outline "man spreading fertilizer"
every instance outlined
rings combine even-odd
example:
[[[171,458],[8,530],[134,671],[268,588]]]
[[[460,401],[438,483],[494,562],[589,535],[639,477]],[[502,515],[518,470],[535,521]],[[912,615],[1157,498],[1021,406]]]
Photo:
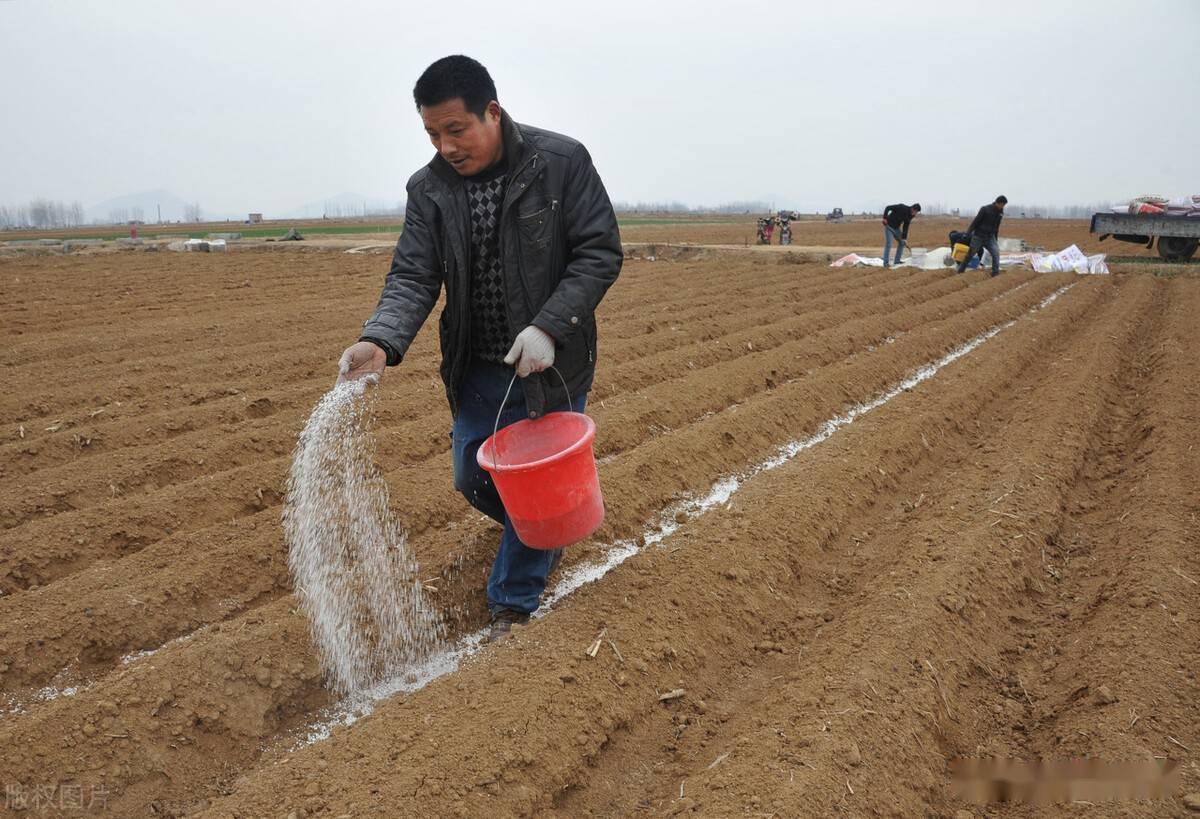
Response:
[[[486,590],[491,617],[490,640],[500,639],[537,609],[548,576],[562,552],[527,548],[517,535],[489,475],[476,464],[476,453],[498,419],[500,427],[558,410],[583,411],[594,376],[596,356],[595,309],[620,272],[623,257],[615,213],[586,147],[568,137],[514,122],[498,103],[494,82],[483,65],[465,56],[448,56],[430,65],[414,85],[415,104],[437,155],[409,179],[404,226],[375,313],[365,322],[361,340],[344,351],[339,363],[339,381],[382,375],[386,366],[399,364],[444,287],[447,299],[440,320],[441,373],[453,417],[454,484],[471,505],[505,526]],[[505,402],[514,367],[519,378]]]

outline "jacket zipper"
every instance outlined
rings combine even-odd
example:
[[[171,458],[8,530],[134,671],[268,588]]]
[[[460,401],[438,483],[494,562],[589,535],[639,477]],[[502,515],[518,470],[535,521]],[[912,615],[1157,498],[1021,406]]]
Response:
[[[525,173],[526,168],[536,169],[538,156],[535,153],[531,158],[516,171],[513,175],[514,180],[521,176]],[[528,188],[528,183],[522,182],[519,187],[518,192],[510,197],[506,195],[504,205],[507,206],[513,204]]]
[[[530,300],[523,260],[518,252],[517,257],[518,277],[522,287],[522,293],[526,309],[530,314],[531,320],[535,311]],[[510,198],[506,195],[501,217],[506,213],[510,213],[517,201],[529,188],[529,183],[522,182],[517,193]],[[514,175],[514,179],[524,175],[527,168],[531,171],[536,171],[538,156],[535,152],[520,168]],[[511,332],[514,326],[513,317],[510,310],[508,316]],[[501,249],[501,258],[503,259],[505,249],[502,243]],[[500,230],[500,237],[503,244],[504,231]],[[538,173],[534,172],[530,181],[537,178]],[[508,217],[515,220],[515,215]]]
[[[518,192],[511,197],[505,196],[504,210],[513,205],[528,188],[528,183],[522,182]],[[524,174],[527,168],[536,168],[538,156],[536,153],[513,174],[514,179]],[[455,389],[458,385],[456,378],[456,382],[449,391],[449,395],[452,415],[456,417],[458,413],[458,408]],[[443,274],[444,280],[448,281],[448,263],[443,257]],[[527,309],[533,311],[528,299],[527,288],[523,287]],[[457,316],[461,325],[470,320],[463,316]],[[522,268],[519,272],[522,283],[524,282],[524,272]],[[552,200],[551,208],[556,208],[558,200]],[[460,356],[465,355],[469,356],[469,351],[460,351]],[[453,371],[459,369],[455,366],[452,370],[452,375],[458,375]],[[447,246],[447,250],[453,251],[452,247]],[[509,319],[511,325],[512,317],[510,312]],[[503,259],[503,248],[501,248],[502,257]],[[503,237],[503,230],[500,235]],[[518,255],[518,264],[520,260]]]
[[[452,418],[456,418],[458,414],[457,396],[456,395],[457,383],[452,383],[450,387],[447,391],[451,410]],[[443,267],[443,276],[444,286],[448,286],[448,263],[444,257],[442,261]],[[457,368],[457,361],[452,367],[452,378]]]

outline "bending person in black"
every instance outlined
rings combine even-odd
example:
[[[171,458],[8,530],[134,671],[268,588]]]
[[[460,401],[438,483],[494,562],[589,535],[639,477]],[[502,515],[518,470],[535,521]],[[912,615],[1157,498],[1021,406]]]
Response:
[[[911,205],[897,204],[886,206],[883,216],[884,234],[884,249],[883,258],[884,268],[889,267],[890,246],[893,239],[897,240],[897,247],[894,264],[899,264],[904,245],[907,241],[908,232],[912,219],[921,212],[921,206],[918,202]]]
[[[957,273],[963,273],[971,257],[982,249],[987,249],[991,256],[992,276],[998,276],[1000,271],[999,262],[998,237],[1004,209],[1008,200],[1002,194],[991,204],[982,206],[967,230],[971,235],[969,253],[957,267]]]

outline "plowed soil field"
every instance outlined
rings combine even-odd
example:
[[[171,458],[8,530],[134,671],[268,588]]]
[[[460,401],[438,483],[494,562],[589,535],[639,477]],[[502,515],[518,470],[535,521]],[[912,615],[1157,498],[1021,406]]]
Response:
[[[314,403],[332,384],[336,359],[374,305],[387,264],[377,255],[242,253],[223,255],[141,253],[0,259],[0,769],[5,815],[284,817],[585,815],[930,816],[1184,815],[1183,795],[1200,790],[1200,528],[1200,339],[1200,280],[1127,274],[1102,277],[830,268],[766,254],[630,262],[600,310],[600,368],[590,402],[608,518],[594,539],[569,549],[543,614],[499,646],[477,646],[486,615],[483,586],[499,531],[454,493],[433,321],[379,388],[378,460],[451,640],[440,668],[355,711],[330,697],[291,586],[280,523],[283,483],[297,435]],[[1181,781],[1169,800],[1020,806],[966,804],[951,792],[950,760],[959,757],[1177,759]]]

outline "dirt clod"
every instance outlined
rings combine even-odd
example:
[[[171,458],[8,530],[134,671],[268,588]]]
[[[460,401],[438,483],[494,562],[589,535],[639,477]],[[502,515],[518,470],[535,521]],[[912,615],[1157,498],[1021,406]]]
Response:
[[[939,597],[939,604],[946,610],[952,613],[958,614],[962,613],[966,606],[966,600],[961,596],[950,592]]]
[[[689,812],[695,811],[699,805],[688,796],[678,800],[670,809],[667,815],[674,816]]]

